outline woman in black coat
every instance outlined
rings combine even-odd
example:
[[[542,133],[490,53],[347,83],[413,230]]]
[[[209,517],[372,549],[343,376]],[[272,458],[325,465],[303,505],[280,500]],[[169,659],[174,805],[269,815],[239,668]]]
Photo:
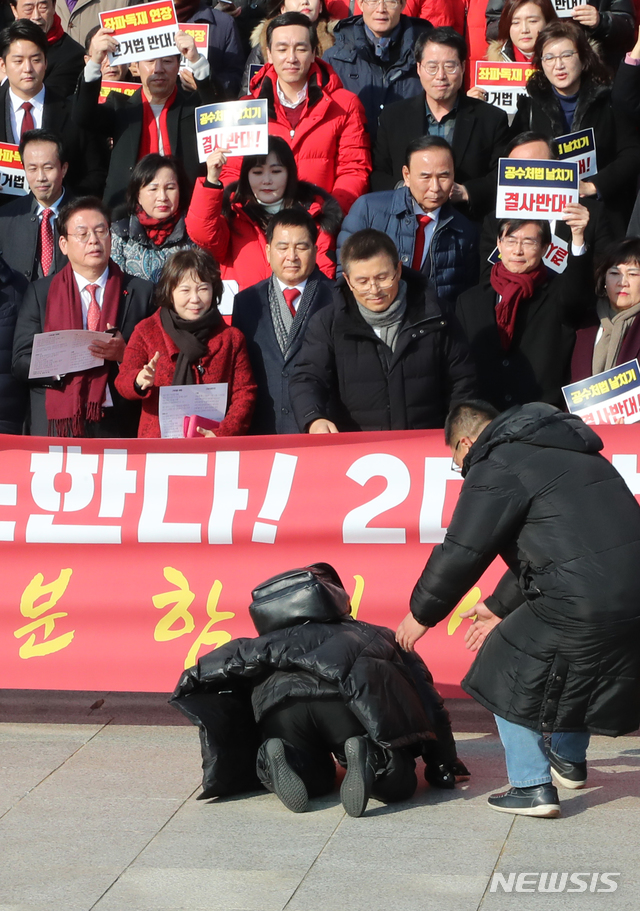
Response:
[[[634,127],[612,104],[610,82],[607,73],[581,28],[571,21],[562,19],[549,24],[540,33],[536,42],[533,63],[537,70],[528,81],[527,94],[519,99],[517,112],[511,129],[513,137],[528,130],[544,133],[553,138],[590,127],[594,128],[598,174],[580,182],[580,196],[597,196],[603,200],[617,234],[624,235],[634,197],[633,191],[640,168],[640,144]]]

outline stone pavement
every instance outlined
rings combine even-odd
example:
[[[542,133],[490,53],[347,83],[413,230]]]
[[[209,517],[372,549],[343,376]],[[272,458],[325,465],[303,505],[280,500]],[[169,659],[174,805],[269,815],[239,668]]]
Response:
[[[423,781],[410,803],[386,807],[372,800],[363,819],[346,817],[336,791],[303,814],[292,814],[267,792],[227,800],[198,801],[200,768],[198,733],[158,695],[90,694],[33,694],[7,691],[0,697],[0,911],[286,911],[574,911],[636,911],[640,905],[639,833],[640,829],[640,737],[594,738],[590,753],[589,788],[576,792],[562,791],[563,817],[558,820],[523,819],[489,810],[485,797],[506,783],[502,753],[491,716],[468,699],[449,702],[461,756],[473,772],[471,781],[453,791],[430,790]],[[489,890],[493,872],[508,874],[551,872],[585,873],[619,873],[615,892],[511,893]]]

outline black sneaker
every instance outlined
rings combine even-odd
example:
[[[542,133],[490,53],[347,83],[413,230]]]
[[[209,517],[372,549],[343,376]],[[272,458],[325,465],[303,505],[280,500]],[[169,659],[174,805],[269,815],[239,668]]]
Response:
[[[268,777],[268,784],[285,806],[292,811],[298,813],[306,811],[308,804],[308,796],[305,784],[288,764],[285,752],[285,746],[282,740],[277,738],[273,738],[266,741],[260,749],[260,759],[264,767],[264,771]]]
[[[519,815],[546,818],[555,818],[560,816],[560,806],[556,787],[550,783],[520,788],[513,787],[504,792],[492,795],[488,799],[489,806],[495,810]]]
[[[369,759],[369,746],[367,738],[362,736],[349,737],[345,742],[344,748],[347,764],[347,770],[340,789],[340,796],[344,809],[350,817],[361,817],[365,811],[371,791],[375,777],[375,771]]]
[[[579,789],[584,787],[587,780],[587,762],[574,762],[564,759],[549,749],[549,758],[551,769],[551,773],[556,782],[562,786],[569,789]]]

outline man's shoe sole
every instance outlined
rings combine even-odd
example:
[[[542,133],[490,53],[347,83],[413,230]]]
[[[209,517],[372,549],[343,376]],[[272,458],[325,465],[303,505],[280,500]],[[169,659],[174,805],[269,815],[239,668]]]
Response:
[[[534,807],[523,807],[523,808],[500,806],[493,804],[488,800],[488,806],[499,812],[509,813],[513,815],[517,815],[542,818],[558,818],[561,814],[561,810],[559,806],[555,804],[546,805],[542,804]]]
[[[340,789],[340,796],[343,807],[349,816],[356,818],[362,816],[365,811],[369,797],[366,787],[366,745],[359,739],[354,737],[348,739],[345,743],[345,754],[347,761],[347,770]],[[365,757],[362,770],[357,753],[361,749],[365,749]]]
[[[308,806],[308,794],[303,781],[290,767],[287,763],[283,741],[276,739],[271,739],[265,745],[265,752],[269,765],[270,779],[276,794],[283,804],[290,810],[297,813],[305,812]]]
[[[581,781],[574,781],[564,777],[551,765],[551,774],[557,783],[568,789],[581,789],[585,787],[586,783],[586,779]]]

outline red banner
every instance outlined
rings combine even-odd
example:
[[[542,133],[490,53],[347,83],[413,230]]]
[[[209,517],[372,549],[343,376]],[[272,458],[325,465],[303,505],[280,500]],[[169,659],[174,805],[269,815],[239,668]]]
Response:
[[[394,628],[407,611],[411,590],[434,545],[442,540],[462,482],[450,469],[451,457],[439,431],[312,436],[251,437],[210,440],[64,440],[0,436],[0,548],[5,559],[0,610],[0,687],[170,692],[182,671],[209,650],[235,637],[256,635],[247,612],[252,587],[278,572],[320,560],[334,564],[351,596],[358,618]],[[490,593],[502,570],[498,560],[447,619],[418,644],[444,695],[460,695],[459,683],[473,656],[464,649],[462,611]],[[640,431],[633,427],[602,427],[608,453],[635,493],[640,493],[637,458],[640,447]]]

